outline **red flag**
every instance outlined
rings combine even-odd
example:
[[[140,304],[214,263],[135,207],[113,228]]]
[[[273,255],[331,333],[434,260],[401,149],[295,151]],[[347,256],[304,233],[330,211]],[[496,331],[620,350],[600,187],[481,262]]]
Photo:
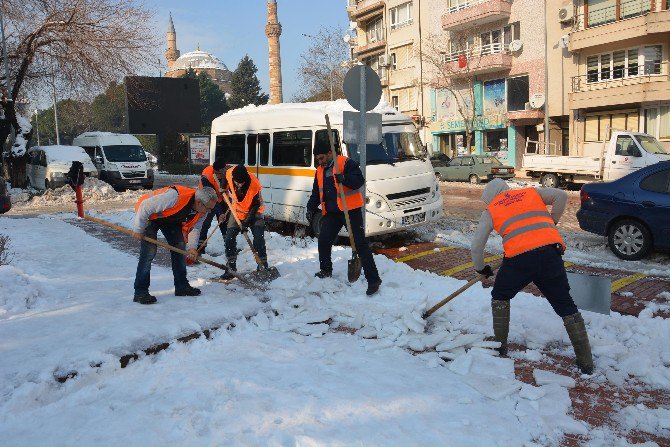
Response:
[[[460,54],[458,57],[458,67],[461,68],[465,68],[467,64],[467,59],[465,55],[466,54]]]

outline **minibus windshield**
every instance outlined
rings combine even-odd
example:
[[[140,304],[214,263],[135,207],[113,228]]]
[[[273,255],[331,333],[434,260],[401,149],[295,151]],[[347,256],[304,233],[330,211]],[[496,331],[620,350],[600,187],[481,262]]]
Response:
[[[103,150],[106,158],[109,162],[142,162],[147,161],[146,155],[142,147],[137,145],[112,145],[108,146],[104,146]]]
[[[409,160],[421,159],[425,158],[425,153],[417,132],[393,132],[383,134],[383,141],[379,144],[368,144],[366,148],[366,164],[392,164]],[[356,144],[348,144],[347,146],[350,157],[360,163],[360,154]]]

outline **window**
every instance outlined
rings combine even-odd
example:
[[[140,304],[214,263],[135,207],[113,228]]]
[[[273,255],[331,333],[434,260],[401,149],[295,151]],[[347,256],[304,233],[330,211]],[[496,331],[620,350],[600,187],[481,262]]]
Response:
[[[260,166],[268,166],[269,162],[270,134],[258,134],[258,138],[260,161]]]
[[[661,45],[653,45],[651,46],[639,47],[591,56],[587,56],[586,79],[588,83],[633,77],[641,75],[656,75],[661,74],[662,54],[663,49]]]
[[[235,135],[220,135],[216,137],[215,158],[221,158],[225,160],[227,164],[241,164],[245,163],[245,134],[237,134]]]
[[[650,12],[651,8],[651,0],[619,0],[620,6],[620,19],[624,19],[634,17]]]
[[[315,134],[314,148],[325,148],[330,151],[330,142],[329,142],[327,130],[318,130]],[[333,140],[336,149],[336,153],[341,154],[341,150],[338,132],[337,130],[332,130]]]
[[[276,132],[273,134],[272,166],[292,166],[307,167],[312,165],[312,131],[308,130],[300,130],[294,131]]]
[[[448,164],[448,166],[461,166],[462,158],[460,157],[459,157],[452,159]]]
[[[399,96],[396,95],[391,97],[391,105],[397,110],[399,110]]]
[[[670,169],[665,169],[665,170],[652,174],[643,179],[640,183],[640,188],[649,191],[661,193],[670,193]]]
[[[392,70],[397,70],[397,57],[395,52],[394,52],[390,54],[390,65]]]
[[[257,135],[249,135],[247,138],[247,165],[251,166],[255,166],[257,162],[256,160],[257,140]]]
[[[408,25],[412,23],[412,2],[408,2],[395,7],[394,7],[389,10],[391,19],[391,28],[392,30],[400,28]]]
[[[586,0],[587,11],[587,26],[595,26],[610,23],[615,21],[639,16],[647,13],[651,11],[652,0]]]
[[[369,44],[380,41],[384,40],[383,22],[381,17],[369,22],[366,27],[367,44]]]
[[[529,79],[527,75],[518,77],[510,78],[507,81],[507,99],[508,111],[516,111],[525,109],[525,105],[529,100]]]
[[[462,166],[473,166],[475,163],[473,157],[464,157],[462,160]]]
[[[624,135],[617,137],[616,147],[615,151],[615,155],[622,156],[626,156],[639,157],[642,155],[639,149],[631,136]]]
[[[598,114],[590,114],[585,117],[585,129],[584,140],[587,142],[593,142],[602,141],[608,137],[607,132],[607,128],[619,130],[625,130],[637,132],[639,124],[638,115],[638,111],[629,111],[627,112],[609,112]]]

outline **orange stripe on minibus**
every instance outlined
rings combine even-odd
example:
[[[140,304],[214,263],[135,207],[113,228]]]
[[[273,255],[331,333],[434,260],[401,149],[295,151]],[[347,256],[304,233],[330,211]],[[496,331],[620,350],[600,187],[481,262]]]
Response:
[[[302,168],[280,167],[251,167],[247,166],[248,172],[255,174],[269,174],[274,175],[295,176],[310,177],[314,177],[316,169],[310,168]]]

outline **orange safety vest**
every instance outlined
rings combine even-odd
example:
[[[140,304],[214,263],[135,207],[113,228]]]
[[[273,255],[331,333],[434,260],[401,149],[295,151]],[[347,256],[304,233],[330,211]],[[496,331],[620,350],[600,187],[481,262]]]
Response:
[[[342,186],[348,210],[364,207],[364,202],[363,195],[359,189],[351,189],[342,184]],[[324,198],[324,168],[319,165],[316,171],[316,175],[320,198],[322,215],[326,215],[326,208]],[[333,171],[333,179],[337,193],[337,200],[338,208],[342,211],[344,211],[344,207],[341,200],[340,190],[340,186],[335,179],[335,171]],[[337,157],[338,171],[339,173],[343,173],[345,164],[348,158],[348,157],[340,155]]]
[[[505,257],[513,257],[520,254],[546,245],[559,244],[565,249],[565,245],[547,208],[539,193],[533,188],[525,188],[505,191],[496,196],[490,203],[487,208],[491,216],[495,230],[502,236]]]
[[[221,203],[223,201],[222,197],[222,193],[220,189],[220,185],[218,179],[215,175],[213,166],[209,165],[202,171],[201,175],[205,177],[209,182],[211,184],[217,195],[217,202]],[[199,183],[199,188],[203,188],[202,178]]]
[[[156,195],[164,193],[171,189],[178,191],[178,199],[175,205],[159,213],[155,213],[150,216],[148,220],[155,220],[170,217],[182,211],[194,198],[196,190],[194,189],[179,185],[173,185],[152,191],[141,196],[138,201],[135,208],[136,212],[137,212],[142,202],[147,199]],[[182,232],[187,235],[202,215],[200,213],[196,213],[194,217],[185,222],[181,222]]]
[[[245,220],[248,216],[253,200],[256,195],[259,195],[260,205],[257,213],[263,213],[265,208],[262,197],[260,194],[262,187],[260,182],[254,174],[250,173],[249,174],[251,180],[244,199],[240,202],[235,191],[235,187],[232,176],[233,169],[228,169],[226,173],[226,177],[229,190],[231,191],[232,203],[231,203],[233,211],[240,221]]]

